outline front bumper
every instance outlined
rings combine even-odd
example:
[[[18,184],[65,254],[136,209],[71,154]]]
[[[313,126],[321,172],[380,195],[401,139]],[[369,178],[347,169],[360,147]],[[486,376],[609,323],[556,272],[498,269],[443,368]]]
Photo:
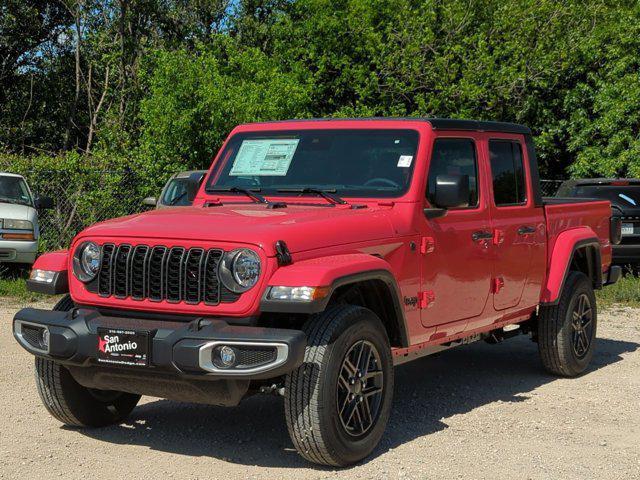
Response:
[[[18,263],[33,264],[37,255],[38,245],[38,241],[18,241],[4,240],[0,239],[0,263]]]
[[[277,377],[294,369],[302,363],[307,338],[302,331],[295,330],[229,325],[225,320],[197,319],[190,322],[167,321],[105,316],[92,309],[77,308],[67,312],[25,308],[16,313],[13,323],[14,336],[21,346],[34,355],[50,359],[67,366],[135,372],[138,377],[146,374],[163,375],[168,381],[172,376],[201,381],[213,381],[223,379],[261,379]],[[113,368],[98,362],[98,328],[148,331],[150,336],[149,367],[119,366]],[[225,369],[217,368],[211,361],[212,350],[218,345],[228,345],[251,352],[251,348],[273,350],[273,354],[261,363],[241,365]],[[47,341],[42,340],[46,335]]]

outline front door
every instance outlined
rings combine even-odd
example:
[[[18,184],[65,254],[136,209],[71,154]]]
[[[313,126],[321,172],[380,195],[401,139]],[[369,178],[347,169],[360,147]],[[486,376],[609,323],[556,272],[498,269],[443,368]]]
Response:
[[[491,277],[491,231],[487,197],[482,172],[478,161],[477,138],[473,136],[464,138],[440,136],[434,139],[427,181],[425,205],[431,207],[437,175],[455,174],[468,175],[470,196],[468,207],[449,209],[444,216],[432,219],[424,218],[422,225],[422,289],[421,294],[422,306],[421,315],[423,326],[429,327],[463,320],[478,316],[483,312],[490,293]]]

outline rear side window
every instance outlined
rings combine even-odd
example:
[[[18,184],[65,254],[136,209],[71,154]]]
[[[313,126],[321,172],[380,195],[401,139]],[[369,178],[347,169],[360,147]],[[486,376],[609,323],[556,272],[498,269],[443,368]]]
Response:
[[[526,201],[526,189],[522,153],[522,149],[520,143],[512,141],[494,140],[489,140],[489,146],[490,160],[493,183],[494,201],[496,206],[500,206],[524,204]]]
[[[430,165],[427,189],[427,197],[430,203],[434,202],[436,179],[438,175],[467,175],[469,179],[469,207],[474,207],[478,205],[478,194],[477,161],[475,143],[472,139],[443,138],[435,139]]]

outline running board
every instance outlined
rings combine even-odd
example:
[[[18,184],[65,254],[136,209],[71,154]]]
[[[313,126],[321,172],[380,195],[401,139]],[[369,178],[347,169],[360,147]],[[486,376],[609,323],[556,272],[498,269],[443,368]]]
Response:
[[[400,365],[419,358],[441,352],[457,346],[469,344],[487,338],[490,333],[478,333],[453,341],[438,345],[431,345],[424,343],[411,346],[407,348],[403,348],[393,349],[393,365]]]

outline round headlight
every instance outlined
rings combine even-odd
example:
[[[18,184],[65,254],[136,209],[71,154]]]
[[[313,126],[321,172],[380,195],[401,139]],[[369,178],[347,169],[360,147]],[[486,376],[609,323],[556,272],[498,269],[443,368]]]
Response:
[[[253,251],[249,249],[238,249],[226,253],[220,263],[220,268],[219,272],[221,281],[230,290],[236,293],[241,293],[253,287],[257,282],[260,275],[261,267],[260,257]]]
[[[232,266],[232,271],[234,279],[238,284],[245,288],[250,288],[256,283],[260,274],[260,260],[257,254],[250,250],[241,250],[235,257]]]
[[[74,255],[74,272],[77,278],[84,282],[88,282],[94,279],[100,270],[100,264],[101,256],[100,247],[93,242],[85,242],[78,247]]]

